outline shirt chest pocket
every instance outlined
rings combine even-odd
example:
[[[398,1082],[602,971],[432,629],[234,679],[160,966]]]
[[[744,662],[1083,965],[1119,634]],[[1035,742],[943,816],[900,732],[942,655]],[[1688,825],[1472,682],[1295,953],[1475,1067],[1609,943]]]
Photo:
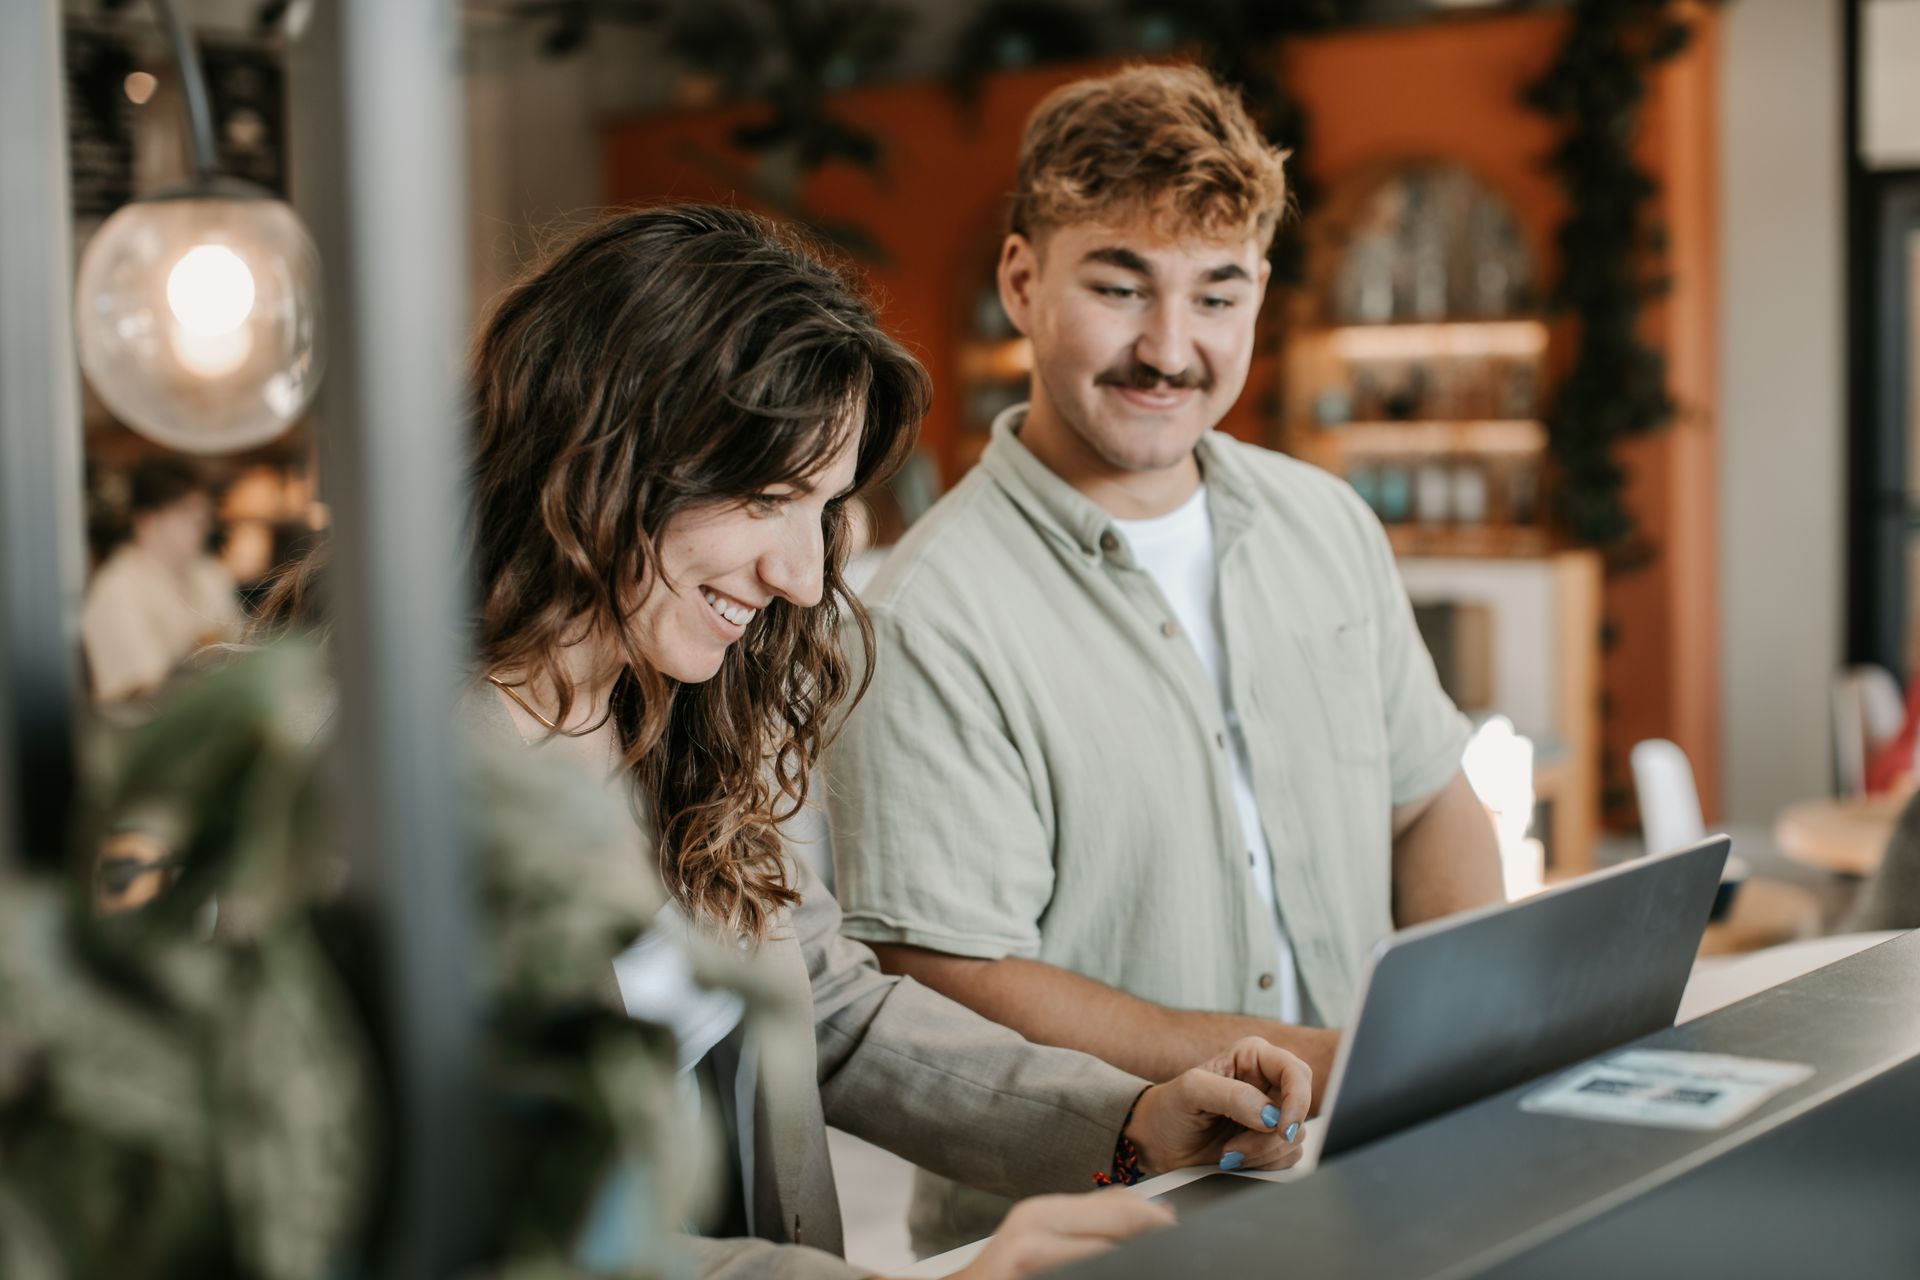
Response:
[[[1294,632],[1302,682],[1308,687],[1308,696],[1298,699],[1296,706],[1317,706],[1323,719],[1328,742],[1336,759],[1351,761],[1373,761],[1386,754],[1386,732],[1376,625],[1371,618]]]

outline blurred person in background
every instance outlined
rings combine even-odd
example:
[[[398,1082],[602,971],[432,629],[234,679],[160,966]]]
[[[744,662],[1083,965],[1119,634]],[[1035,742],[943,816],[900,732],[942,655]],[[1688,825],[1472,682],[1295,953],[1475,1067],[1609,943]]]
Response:
[[[241,621],[234,580],[207,548],[213,525],[213,500],[205,482],[192,466],[174,458],[144,461],[131,473],[126,540],[108,554],[89,582],[82,615],[81,634],[91,688],[97,702],[111,703],[151,693],[188,657],[207,644],[232,640]]]
[[[499,301],[477,345],[470,530],[475,608],[464,736],[568,763],[617,790],[631,816],[632,875],[661,874],[675,904],[642,942],[610,962],[627,1012],[675,1033],[683,1080],[723,1124],[728,1175],[719,1206],[686,1250],[701,1277],[849,1277],[826,1137],[827,1123],[1002,1197],[1074,1191],[1193,1163],[1265,1169],[1295,1163],[1311,1077],[1299,1059],[1261,1040],[1230,1047],[1159,1086],[1072,1051],[1042,1048],[913,982],[883,975],[868,948],[841,936],[835,899],[783,844],[784,822],[803,805],[832,716],[861,691],[839,638],[843,620],[864,648],[861,610],[844,577],[852,536],[848,505],[891,476],[910,448],[931,391],[921,366],[881,330],[870,307],[803,243],[753,215],[715,207],[666,207],[621,214],[585,231]],[[1023,1203],[964,1275],[996,1280],[1056,1267],[1171,1219],[1166,1209],[1125,1193],[1045,1196]],[[737,998],[695,986],[655,939],[677,933],[743,953],[796,1017],[747,1028]],[[318,552],[283,576],[262,615],[263,628],[316,623]]]

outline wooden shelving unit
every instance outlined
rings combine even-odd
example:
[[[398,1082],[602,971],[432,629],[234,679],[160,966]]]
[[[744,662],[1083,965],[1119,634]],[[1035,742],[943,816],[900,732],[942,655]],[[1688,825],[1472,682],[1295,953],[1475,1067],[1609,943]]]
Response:
[[[1602,572],[1596,555],[1567,548],[1545,520],[1551,473],[1543,414],[1553,330],[1532,305],[1534,270],[1516,217],[1501,195],[1466,171],[1439,161],[1417,159],[1369,166],[1335,182],[1309,236],[1309,279],[1290,301],[1279,357],[1283,390],[1278,414],[1280,447],[1349,480],[1380,517],[1426,628],[1443,680],[1469,715],[1506,714],[1535,745],[1533,784],[1541,819],[1532,832],[1547,845],[1551,871],[1567,875],[1591,868],[1599,798],[1599,623]],[[1490,245],[1494,257],[1493,288],[1482,288]]]

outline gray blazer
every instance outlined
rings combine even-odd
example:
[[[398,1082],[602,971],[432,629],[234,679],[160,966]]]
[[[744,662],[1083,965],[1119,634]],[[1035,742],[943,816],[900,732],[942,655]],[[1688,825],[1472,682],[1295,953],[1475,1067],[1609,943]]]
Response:
[[[862,1274],[841,1259],[842,1231],[825,1130],[829,1123],[957,1182],[1008,1197],[1090,1189],[1092,1174],[1109,1167],[1126,1112],[1146,1082],[1098,1060],[1069,1050],[1041,1047],[908,979],[883,976],[869,948],[839,935],[840,908],[812,871],[797,861],[792,865],[803,900],[763,949],[768,966],[796,1007],[812,1009],[812,1038],[765,1031],[754,1119],[753,1221],[763,1240],[690,1240],[689,1250],[702,1277],[843,1277]],[[811,1056],[815,1088],[794,1087],[794,1066]]]
[[[750,1185],[743,1187],[757,1239],[687,1238],[686,1249],[700,1277],[842,1280],[862,1273],[842,1260],[843,1231],[825,1132],[833,1125],[957,1182],[1008,1197],[1090,1189],[1093,1173],[1109,1168],[1125,1114],[1147,1082],[1091,1057],[1063,1049],[1041,1047],[912,981],[883,975],[868,947],[840,936],[840,906],[802,860],[790,859],[788,872],[802,899],[776,926],[753,960],[758,979],[776,988],[778,1006],[812,1015],[756,1024]],[[499,700],[482,688],[464,701],[486,738],[522,742]],[[744,1050],[744,1031],[735,1030],[715,1056],[737,1058]],[[637,857],[653,865],[652,834],[637,827]]]

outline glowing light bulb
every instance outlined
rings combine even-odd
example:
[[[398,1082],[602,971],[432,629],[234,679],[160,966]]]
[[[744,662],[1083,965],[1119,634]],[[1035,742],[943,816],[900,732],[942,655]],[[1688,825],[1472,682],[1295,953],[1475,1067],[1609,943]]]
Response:
[[[254,279],[245,262],[229,248],[216,244],[199,244],[184,254],[169,273],[166,284],[166,295],[170,311],[187,332],[203,337],[218,337],[238,330],[252,311],[256,294]]]
[[[75,314],[79,359],[90,383],[110,412],[132,429],[170,447],[200,453],[230,452],[255,446],[285,431],[309,405],[324,369],[318,255],[291,207],[259,189],[221,177],[124,206],[97,230],[81,258]]]
[[[220,333],[199,333],[183,325],[171,335],[170,344],[174,354],[184,369],[203,378],[218,378],[233,372],[243,364],[254,347],[249,329],[237,326]]]

